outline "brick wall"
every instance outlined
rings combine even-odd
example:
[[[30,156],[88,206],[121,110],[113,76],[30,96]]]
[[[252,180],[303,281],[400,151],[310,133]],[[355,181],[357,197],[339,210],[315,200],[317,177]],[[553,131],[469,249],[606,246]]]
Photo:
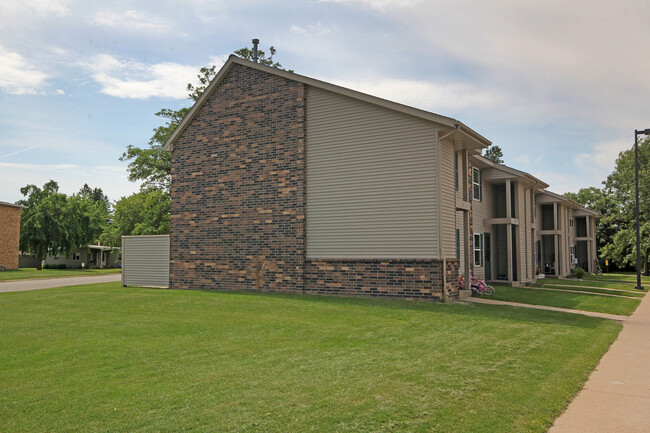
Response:
[[[21,213],[21,208],[17,207],[0,204],[0,265],[4,266],[9,269],[18,269],[19,251],[20,221]]]
[[[457,285],[458,261],[448,261],[446,270],[441,260],[305,260],[305,89],[303,84],[235,64],[176,141],[172,155],[172,189],[170,255],[170,288],[182,289],[253,290],[440,300],[458,298]]]
[[[344,260],[307,260],[305,288],[305,293],[341,295],[389,297],[408,299],[428,299],[443,300],[443,287],[442,260],[381,260],[365,259],[351,260]]]
[[[303,281],[305,238],[305,178],[304,174],[305,116],[303,84],[235,64],[175,143],[172,155],[172,189],[170,255],[170,288],[288,291],[302,291]]]

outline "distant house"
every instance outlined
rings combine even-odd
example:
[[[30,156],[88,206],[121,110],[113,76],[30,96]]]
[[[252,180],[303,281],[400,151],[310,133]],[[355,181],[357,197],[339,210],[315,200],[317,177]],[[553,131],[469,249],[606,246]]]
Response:
[[[0,202],[0,269],[4,268],[9,269],[17,269],[19,266],[18,262],[20,253],[19,247],[20,233],[20,225],[21,211],[24,206],[4,202]]]
[[[116,267],[120,265],[120,247],[115,247],[103,246],[98,244],[94,244],[78,250],[73,253],[65,255],[48,255],[44,261],[44,264],[53,266],[62,265],[69,269],[83,268]],[[23,254],[20,258],[20,267],[36,267],[37,263],[36,258],[28,254]]]
[[[538,274],[561,276],[577,264],[594,271],[595,247],[594,213],[565,198],[544,189],[549,185],[524,172],[489,161],[479,154],[492,143],[458,120],[389,101],[328,83],[231,56],[163,147],[172,153],[170,264],[170,288],[275,291],[446,300],[459,298],[458,281],[462,273],[517,285],[535,281]]]

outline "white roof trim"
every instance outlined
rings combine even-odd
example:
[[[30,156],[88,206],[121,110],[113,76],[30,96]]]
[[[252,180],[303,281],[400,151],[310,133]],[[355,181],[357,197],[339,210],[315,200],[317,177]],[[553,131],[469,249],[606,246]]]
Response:
[[[177,138],[186,128],[196,113],[205,102],[208,97],[224,78],[233,64],[238,64],[305,84],[380,106],[430,121],[451,128],[456,128],[465,135],[476,141],[479,147],[488,147],[491,143],[490,141],[458,120],[384,99],[312,78],[242,59],[232,54],[196,102],[163,146],[164,151],[173,151],[173,145]]]

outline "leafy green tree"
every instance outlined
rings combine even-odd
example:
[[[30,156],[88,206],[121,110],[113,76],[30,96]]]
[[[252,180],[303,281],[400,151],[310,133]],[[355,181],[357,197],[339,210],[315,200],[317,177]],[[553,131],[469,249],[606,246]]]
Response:
[[[488,159],[494,162],[499,164],[503,164],[504,163],[503,156],[503,152],[500,146],[495,145],[490,147],[486,150],[486,151],[484,156]]]
[[[614,171],[610,174],[605,182],[605,193],[611,196],[616,205],[606,215],[607,222],[612,225],[614,234],[611,242],[601,248],[601,256],[610,259],[620,267],[636,265],[635,188],[634,150],[630,149],[619,154]],[[650,244],[650,138],[639,144],[639,177],[640,209],[639,213],[641,237],[641,248],[640,255],[644,275],[648,275],[649,270]]]
[[[571,192],[564,194],[567,198],[571,199],[583,206],[594,211],[599,212],[603,217],[596,219],[596,236],[598,244],[597,246],[599,251],[604,246],[611,243],[617,230],[617,222],[611,217],[618,214],[618,206],[613,196],[601,188],[593,187],[581,188],[576,194]]]
[[[130,161],[127,168],[129,180],[133,182],[142,181],[142,189],[158,189],[169,193],[171,184],[171,154],[162,150],[164,144],[188,112],[190,108],[182,108],[178,110],[162,109],[155,115],[167,120],[164,124],[154,129],[154,134],[149,141],[147,146],[143,148],[128,144],[126,151],[120,156],[120,161]],[[216,65],[201,68],[197,77],[200,84],[196,85],[189,83],[186,88],[188,92],[188,99],[194,102],[198,100],[216,74]],[[277,68],[282,68],[280,63],[273,61],[273,56],[276,52],[275,47],[270,47],[271,54],[268,58],[262,50],[258,51],[259,63]],[[252,49],[242,48],[233,53],[245,59],[252,60]]]
[[[127,197],[123,197],[115,203],[112,222],[100,237],[101,242],[110,246],[121,246],[121,235],[146,235],[169,234],[170,230],[170,196],[168,192],[155,189],[150,189],[138,192]]]
[[[25,198],[17,203],[28,207],[22,211],[21,221],[20,250],[37,255],[37,269],[41,269],[42,260],[49,254],[68,254],[87,245],[99,236],[105,223],[105,215],[95,203],[79,194],[69,197],[58,191],[58,184],[52,179],[41,188],[34,185],[28,185],[20,189]]]
[[[273,57],[277,51],[272,45],[269,49],[270,54],[269,57],[266,57],[266,53],[262,50],[258,50],[258,63],[280,69],[285,70],[279,62],[274,62]],[[254,61],[253,50],[245,47],[234,51],[234,54],[244,59]],[[293,72],[293,70],[288,70],[288,72]]]

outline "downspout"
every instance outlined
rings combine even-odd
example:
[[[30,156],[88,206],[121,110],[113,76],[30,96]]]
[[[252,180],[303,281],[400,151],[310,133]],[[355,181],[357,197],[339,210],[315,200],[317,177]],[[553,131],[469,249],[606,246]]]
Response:
[[[442,301],[446,302],[447,298],[446,281],[446,261],[444,257],[442,245],[442,238],[441,234],[442,230],[441,211],[441,178],[440,174],[441,170],[441,161],[440,157],[441,153],[441,143],[438,130],[436,130],[434,138],[436,159],[436,196],[437,204],[436,208],[437,218],[437,232],[438,256],[442,263]]]

